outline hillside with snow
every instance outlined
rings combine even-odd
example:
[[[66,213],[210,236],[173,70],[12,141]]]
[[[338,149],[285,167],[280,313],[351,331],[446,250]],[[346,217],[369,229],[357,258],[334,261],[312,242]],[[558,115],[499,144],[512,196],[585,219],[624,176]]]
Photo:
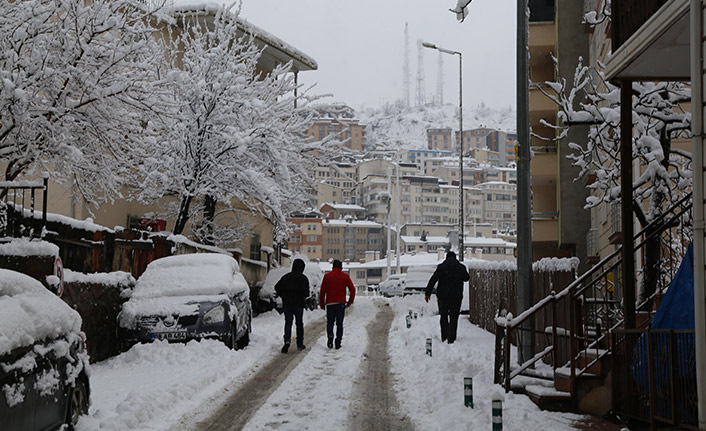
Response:
[[[367,108],[356,113],[361,123],[367,125],[367,135],[368,149],[383,149],[392,148],[421,149],[426,148],[427,144],[426,130],[430,128],[450,128],[458,131],[458,106],[453,104],[438,105],[406,108],[401,103],[385,104],[382,108]],[[464,107],[463,124],[464,130],[483,127],[514,133],[516,129],[516,112],[509,108],[497,110],[483,104],[475,106]]]

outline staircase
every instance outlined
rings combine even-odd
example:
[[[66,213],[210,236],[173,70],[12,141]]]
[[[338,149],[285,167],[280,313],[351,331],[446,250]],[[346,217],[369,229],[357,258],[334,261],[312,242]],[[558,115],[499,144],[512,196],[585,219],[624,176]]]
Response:
[[[621,246],[560,292],[553,292],[516,317],[508,315],[501,310],[496,319],[496,343],[495,380],[504,386],[505,390],[525,394],[542,409],[587,413],[602,417],[610,410],[613,390],[611,383],[611,330],[623,327],[620,274],[622,263]],[[659,268],[659,277],[653,277],[653,293],[636,307],[638,326],[648,327],[654,308],[655,299],[662,295],[674,275],[691,239],[691,195],[681,200],[635,235],[632,244],[637,255],[646,256],[646,247],[659,248],[659,262],[643,263],[644,268]],[[519,343],[531,343],[535,353],[533,357],[515,361],[512,346]]]

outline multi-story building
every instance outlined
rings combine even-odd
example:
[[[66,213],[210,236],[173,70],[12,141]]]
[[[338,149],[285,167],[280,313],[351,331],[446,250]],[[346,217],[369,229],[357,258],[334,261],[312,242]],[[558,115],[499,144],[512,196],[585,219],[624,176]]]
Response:
[[[317,182],[317,207],[325,203],[356,204],[357,198],[355,191],[357,183],[356,176],[356,168],[354,164],[346,162],[340,162],[327,166],[317,166],[315,173],[315,178]]]
[[[307,134],[315,141],[323,140],[325,137],[330,136],[342,142],[345,147],[356,153],[363,153],[366,142],[366,126],[359,123],[359,120],[354,118],[354,110],[346,105],[335,104],[333,105],[320,105],[316,107],[318,115],[309,126]]]
[[[494,181],[480,184],[477,186],[483,195],[483,222],[492,224],[496,229],[508,231],[516,229],[517,209],[517,196],[516,185],[503,182]]]
[[[438,129],[427,129],[427,133],[428,147],[429,150],[452,151],[455,147],[452,136],[453,132],[451,128],[442,128]]]
[[[322,213],[315,211],[293,214],[287,221],[295,226],[288,240],[288,249],[295,253],[300,253],[307,256],[310,260],[321,260],[323,257],[323,244]]]
[[[490,134],[497,131],[487,128],[475,128],[477,129],[464,130],[462,134],[463,138],[463,153],[465,154],[474,149],[482,149],[487,147],[487,139]],[[456,142],[459,142],[459,133],[457,130],[455,133]]]
[[[376,222],[361,220],[355,220],[351,217],[347,217],[343,219],[327,219],[322,222],[322,236],[323,260],[336,259],[343,261],[358,261],[365,258],[366,251],[375,251],[383,254],[386,247],[384,240],[383,226]]]
[[[410,163],[415,164],[419,173],[426,175],[425,170],[426,162],[429,160],[447,157],[452,157],[455,153],[452,151],[445,151],[433,149],[426,150],[414,149],[404,150],[399,151],[399,157],[398,161],[401,163]]]
[[[588,36],[584,31],[583,23],[584,2],[556,2],[552,0],[529,0],[529,30],[530,70],[529,120],[532,133],[531,144],[533,155],[530,168],[532,195],[532,228],[533,260],[545,257],[562,257],[577,256],[584,262],[586,254],[586,233],[590,227],[590,214],[583,209],[588,191],[582,182],[573,182],[579,171],[565,155],[570,154],[569,142],[585,141],[588,131],[587,126],[573,126],[568,135],[557,142],[555,129],[547,125],[557,125],[557,105],[538,89],[544,82],[562,79],[571,82],[580,57],[588,58]],[[555,70],[554,56],[559,59]]]

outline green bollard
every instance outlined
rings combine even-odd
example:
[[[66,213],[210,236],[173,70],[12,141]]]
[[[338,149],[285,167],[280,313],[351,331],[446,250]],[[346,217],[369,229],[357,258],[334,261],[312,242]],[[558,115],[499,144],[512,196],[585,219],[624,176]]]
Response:
[[[431,357],[432,355],[432,340],[431,338],[427,338],[426,341],[426,354]]]
[[[502,431],[502,400],[498,396],[497,399],[492,399],[492,431]]]
[[[469,407],[473,408],[473,396],[472,381],[472,377],[464,377],[464,403],[465,407]]]

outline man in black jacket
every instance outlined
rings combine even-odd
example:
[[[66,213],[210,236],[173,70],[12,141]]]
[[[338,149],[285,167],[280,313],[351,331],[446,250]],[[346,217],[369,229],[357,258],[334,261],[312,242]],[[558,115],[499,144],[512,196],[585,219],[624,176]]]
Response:
[[[446,254],[446,260],[438,265],[435,271],[429,281],[425,291],[425,301],[429,301],[434,285],[438,282],[438,287],[436,292],[440,317],[441,336],[442,342],[448,340],[449,345],[455,342],[457,331],[457,325],[463,294],[463,283],[470,279],[466,266],[458,261],[454,252],[450,251]]]
[[[284,339],[284,344],[281,350],[283,353],[287,353],[291,342],[291,329],[293,320],[296,319],[296,338],[298,351],[306,348],[303,342],[304,331],[303,316],[303,311],[306,299],[309,295],[310,291],[308,278],[304,274],[305,264],[303,260],[299,259],[294,259],[292,267],[292,271],[284,275],[275,285],[275,291],[282,300],[283,311],[285,316]]]

